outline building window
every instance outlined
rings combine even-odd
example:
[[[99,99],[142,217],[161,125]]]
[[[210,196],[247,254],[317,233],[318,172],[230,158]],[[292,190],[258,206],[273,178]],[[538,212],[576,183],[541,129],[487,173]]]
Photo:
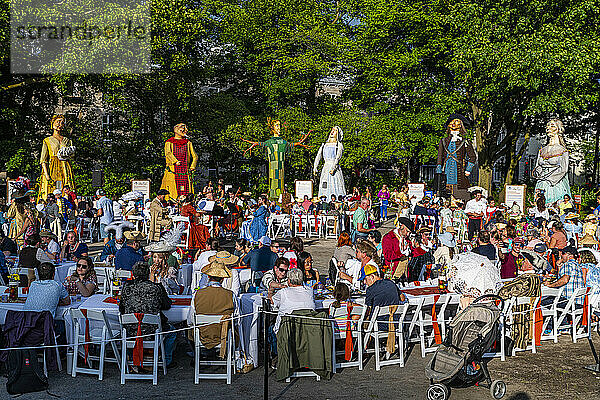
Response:
[[[113,124],[114,120],[113,116],[109,114],[104,114],[102,117],[102,132],[109,133],[112,131]]]

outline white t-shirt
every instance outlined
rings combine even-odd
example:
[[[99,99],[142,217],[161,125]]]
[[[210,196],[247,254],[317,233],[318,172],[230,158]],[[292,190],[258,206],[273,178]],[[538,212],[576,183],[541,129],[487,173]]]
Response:
[[[193,262],[193,271],[201,271],[203,267],[209,264],[210,263],[209,258],[210,257],[214,255],[216,255],[217,251],[213,250],[208,250],[204,251],[199,255],[197,260]]]
[[[48,244],[47,249],[46,249],[48,253],[59,253],[60,255],[61,248],[59,244],[53,239],[52,238]]]
[[[487,203],[484,199],[480,199],[478,202],[476,199],[470,199],[466,204],[464,212],[467,213],[480,213],[484,215],[485,217],[487,207]]]
[[[273,305],[278,308],[278,313],[273,330],[277,334],[281,321],[281,317],[286,314],[289,314],[296,310],[300,310],[307,309],[314,310],[315,306],[313,294],[313,289],[303,286],[295,286],[291,287],[287,287],[280,290],[273,295]]]

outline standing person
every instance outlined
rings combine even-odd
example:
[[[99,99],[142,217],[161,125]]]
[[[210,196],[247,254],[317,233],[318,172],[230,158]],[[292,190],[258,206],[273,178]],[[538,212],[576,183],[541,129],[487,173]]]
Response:
[[[112,200],[113,202],[113,220],[115,221],[119,221],[123,219],[123,215],[124,201],[122,205],[121,203],[116,197]]]
[[[293,199],[292,195],[283,187],[282,192],[278,200],[281,205],[282,210],[284,214],[291,214]]]
[[[387,221],[387,212],[389,201],[391,195],[388,189],[387,185],[383,184],[382,189],[378,192],[377,197],[379,198],[380,202],[380,219]]]
[[[165,189],[160,189],[157,194],[156,198],[151,203],[149,207],[150,217],[149,235],[148,236],[149,241],[156,241],[160,240],[161,233],[162,231],[171,227],[172,223],[171,219],[168,217],[169,213],[165,197],[169,195],[169,191]]]
[[[467,202],[464,211],[468,218],[468,237],[469,241],[472,241],[475,235],[481,230],[482,224],[482,219],[485,215],[487,207],[487,202],[483,197],[481,191],[478,190],[474,192],[474,198]]]
[[[61,218],[60,214],[59,207],[56,202],[56,199],[52,196],[48,196],[46,210],[46,216],[49,223],[50,229],[57,238],[59,242],[63,240],[63,234],[61,222]]]
[[[249,229],[251,238],[253,242],[257,242],[259,239],[267,234],[268,227],[267,224],[267,219],[269,216],[268,204],[268,200],[266,196],[262,195],[259,199],[259,206],[257,210],[253,213],[254,218],[252,220]]]
[[[103,241],[103,244],[106,245],[110,238],[108,232],[105,231],[106,226],[112,223],[114,219],[113,201],[105,195],[104,189],[99,189],[96,191],[97,207],[97,215],[100,221],[100,237]]]
[[[367,198],[362,198],[359,206],[354,213],[352,223],[352,230],[351,234],[352,242],[355,243],[359,239],[366,239],[369,233],[372,229],[369,228],[368,219],[368,210],[370,206],[370,200]]]

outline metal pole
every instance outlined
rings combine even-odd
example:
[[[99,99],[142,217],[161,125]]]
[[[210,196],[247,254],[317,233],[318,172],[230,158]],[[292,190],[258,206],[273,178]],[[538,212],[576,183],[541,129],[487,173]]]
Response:
[[[263,315],[263,363],[264,370],[263,383],[263,400],[268,400],[268,379],[270,363],[269,360],[268,324],[269,320],[267,312],[269,309],[269,302],[267,298],[263,298],[263,303],[262,307]]]
[[[597,120],[597,123],[595,139],[594,157],[593,172],[593,177],[592,181],[595,187],[597,185],[598,181],[597,177],[599,157],[599,148],[600,126],[600,105],[599,103],[596,116]]]

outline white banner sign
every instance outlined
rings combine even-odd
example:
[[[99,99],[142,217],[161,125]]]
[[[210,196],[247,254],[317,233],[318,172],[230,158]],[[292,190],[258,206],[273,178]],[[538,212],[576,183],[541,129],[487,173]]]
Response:
[[[509,209],[514,205],[515,201],[517,205],[519,205],[521,212],[524,212],[525,201],[526,191],[526,185],[505,185],[505,203]]]
[[[423,183],[408,183],[408,197],[412,205],[419,201],[423,198],[425,194],[424,193],[426,185]]]
[[[144,194],[144,203],[145,203],[147,199],[150,199],[150,180],[132,180],[131,183],[131,190],[134,191],[138,191]]]
[[[295,183],[295,195],[296,199],[304,199],[305,194],[310,199],[312,199],[313,195],[313,182],[309,180],[307,181],[296,180]]]

